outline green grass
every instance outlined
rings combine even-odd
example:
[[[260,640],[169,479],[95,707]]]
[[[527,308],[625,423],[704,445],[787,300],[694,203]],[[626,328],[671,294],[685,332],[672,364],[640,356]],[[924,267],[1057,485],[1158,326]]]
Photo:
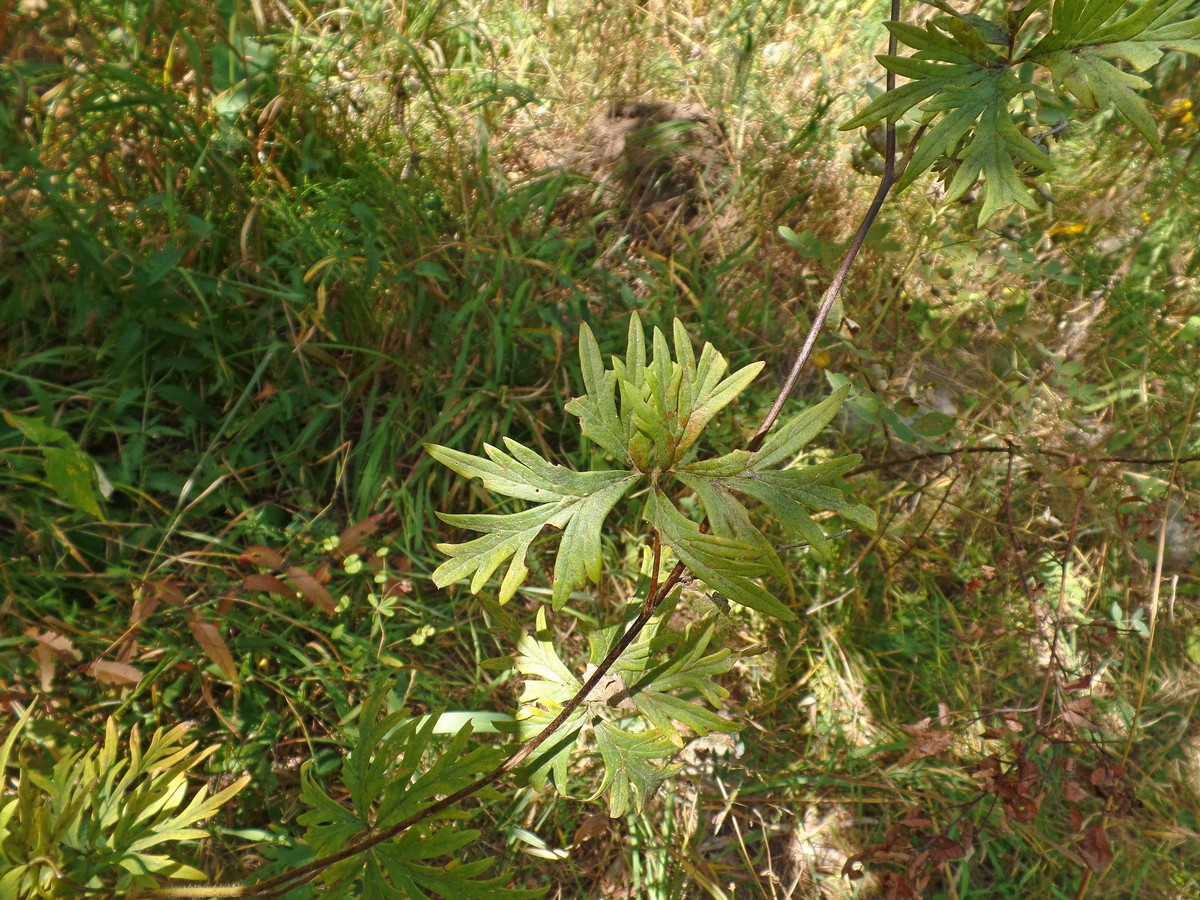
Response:
[[[849,165],[858,137],[834,129],[861,100],[880,38],[874,12],[843,3],[554,4],[553,14],[504,0],[416,5],[371,2],[280,8],[234,3],[50,3],[37,17],[9,13],[0,81],[0,407],[63,429],[105,475],[88,487],[102,515],[73,507],[48,475],[37,443],[0,423],[0,540],[5,694],[12,706],[45,695],[28,744],[42,765],[92,741],[110,713],[125,726],[193,722],[203,743],[222,744],[209,770],[254,776],[198,855],[214,881],[280,871],[297,860],[299,764],[332,780],[368,687],[392,676],[394,702],[412,709],[512,710],[520,690],[510,671],[482,664],[512,651],[499,612],[429,581],[442,528],[433,511],[483,509],[489,500],[421,453],[430,440],[472,452],[506,434],[579,467],[592,460],[561,407],[578,391],[574,336],[587,320],[607,353],[620,350],[630,309],[657,325],[677,316],[739,364],[765,357],[770,366],[748,402],[715,429],[733,442],[757,425],[872,186]],[[585,770],[571,799],[514,788],[484,811],[484,843],[524,883],[550,885],[558,896],[871,896],[925,847],[975,828],[971,854],[928,867],[930,897],[1074,896],[1086,876],[1076,839],[1106,810],[1113,865],[1090,876],[1089,896],[1190,896],[1200,877],[1195,709],[1197,565],[1158,598],[1153,645],[1132,624],[1150,618],[1154,534],[1172,467],[1096,462],[1102,455],[1185,456],[1200,453],[1193,416],[1200,314],[1195,128],[1182,106],[1195,72],[1167,66],[1153,90],[1169,150],[1153,161],[1119,122],[1082,123],[1061,140],[1055,203],[992,232],[974,229],[974,208],[938,208],[917,187],[895,201],[852,278],[844,309],[860,330],[827,336],[828,372],[850,378],[857,395],[829,446],[867,458],[851,489],[880,512],[880,533],[843,536],[833,563],[790,551],[807,616],[787,627],[735,616],[726,639],[744,654],[729,684],[743,730],[728,751],[702,750],[649,812],[610,823],[576,846],[576,830],[596,812]],[[722,125],[729,164],[703,185],[709,226],[683,232],[637,214],[630,194],[588,178],[589,124],[617,98],[702,103]],[[329,579],[333,616],[301,598],[244,589],[255,544]],[[609,622],[636,576],[640,523],[630,518],[611,535],[614,569],[594,596],[572,601],[583,617]],[[353,569],[326,540],[371,515],[384,515],[361,555],[387,547],[387,573]],[[1036,808],[1021,813],[978,772],[993,753],[1005,768],[1025,758]],[[1062,665],[1048,696],[1054,710],[1087,696],[1093,705],[1037,734],[1034,714],[1052,641]],[[189,611],[221,625],[238,677],[213,664],[187,625]],[[30,632],[67,636],[79,654],[43,681]],[[88,666],[99,659],[131,663],[144,673],[135,689],[97,683]],[[1009,441],[1015,450],[896,464],[895,456]],[[901,765],[924,718],[953,739]],[[911,412],[940,403],[953,419],[913,432]],[[1196,503],[1194,463],[1174,473],[1174,496]],[[1120,785],[1089,780],[1106,759],[1123,765]],[[540,599],[528,591],[510,609],[526,623]],[[801,401],[828,389],[816,372],[801,383]],[[779,224],[803,235],[804,253],[777,238]],[[842,878],[843,864],[865,858],[864,881]],[[134,605],[158,597],[157,608],[135,623]]]

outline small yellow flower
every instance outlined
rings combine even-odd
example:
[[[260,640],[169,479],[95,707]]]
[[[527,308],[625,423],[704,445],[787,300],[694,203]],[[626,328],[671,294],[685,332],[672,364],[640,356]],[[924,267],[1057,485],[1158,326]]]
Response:
[[[1056,226],[1048,230],[1047,235],[1052,237],[1062,235],[1067,235],[1067,236],[1080,234],[1086,230],[1086,225],[1083,223],[1070,223],[1062,225]]]
[[[1184,117],[1184,121],[1189,121],[1192,115],[1193,104],[1191,100],[1186,98],[1180,98],[1173,101],[1167,108],[1167,115],[1174,117]]]

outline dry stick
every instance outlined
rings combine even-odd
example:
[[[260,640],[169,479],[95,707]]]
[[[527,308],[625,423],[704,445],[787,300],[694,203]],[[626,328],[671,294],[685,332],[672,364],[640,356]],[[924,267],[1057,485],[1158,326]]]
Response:
[[[574,697],[569,700],[557,716],[536,736],[524,744],[499,766],[465,787],[439,800],[397,824],[363,839],[339,851],[277,877],[246,887],[238,896],[276,897],[312,879],[332,865],[360,854],[396,837],[409,828],[449,808],[493,783],[516,768],[563,726],[578,709],[627,648],[640,634],[658,608],[684,576],[684,565],[678,562],[656,593],[649,595],[642,610]],[[887,127],[885,170],[874,198],[823,298],[802,348],[764,421],[746,447],[751,452],[757,450],[777,419],[794,388],[855,259],[894,182],[896,141],[894,122],[889,121]],[[891,0],[891,20],[899,20],[899,0]],[[887,91],[895,90],[895,74],[887,71]],[[897,49],[895,35],[889,36],[889,54],[895,55]]]

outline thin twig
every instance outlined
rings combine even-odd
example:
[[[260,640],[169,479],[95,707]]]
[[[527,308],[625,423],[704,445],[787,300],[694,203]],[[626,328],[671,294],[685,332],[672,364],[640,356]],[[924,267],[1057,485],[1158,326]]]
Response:
[[[895,180],[896,136],[894,120],[889,120],[886,128],[885,168],[874,198],[826,291],[802,346],[794,361],[791,369],[772,406],[746,448],[752,452],[758,449],[782,411],[784,405],[794,389],[803,368],[809,359],[834,303],[840,295],[845,281],[870,229],[874,223]],[[895,89],[895,73],[888,69],[885,87],[889,93]],[[899,0],[891,0],[891,21],[899,22]],[[894,56],[897,51],[897,39],[892,33],[889,38],[888,53]]]

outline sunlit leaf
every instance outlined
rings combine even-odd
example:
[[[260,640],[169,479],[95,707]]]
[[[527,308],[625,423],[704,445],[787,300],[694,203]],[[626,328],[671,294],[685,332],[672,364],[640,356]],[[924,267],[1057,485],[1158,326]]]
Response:
[[[434,572],[434,582],[440,587],[471,577],[470,592],[477,593],[504,562],[512,560],[498,590],[500,603],[508,602],[529,576],[525,558],[534,539],[549,525],[563,530],[554,576],[553,603],[556,608],[563,606],[570,592],[591,579],[597,582],[600,574],[602,525],[614,506],[641,477],[628,471],[576,472],[550,463],[516,441],[506,440],[507,452],[486,444],[487,459],[431,444],[430,454],[463,476],[480,478],[488,489],[507,496],[539,502],[539,506],[512,514],[439,514],[441,519],[452,526],[484,533],[482,537],[460,544],[441,544],[438,548],[450,558]]]
[[[607,791],[609,815],[615,819],[630,811],[640,812],[666,779],[678,772],[682,765],[667,763],[674,754],[676,748],[672,742],[661,736],[626,732],[611,722],[603,722],[596,729],[597,746],[605,766],[605,778],[599,791]]]

